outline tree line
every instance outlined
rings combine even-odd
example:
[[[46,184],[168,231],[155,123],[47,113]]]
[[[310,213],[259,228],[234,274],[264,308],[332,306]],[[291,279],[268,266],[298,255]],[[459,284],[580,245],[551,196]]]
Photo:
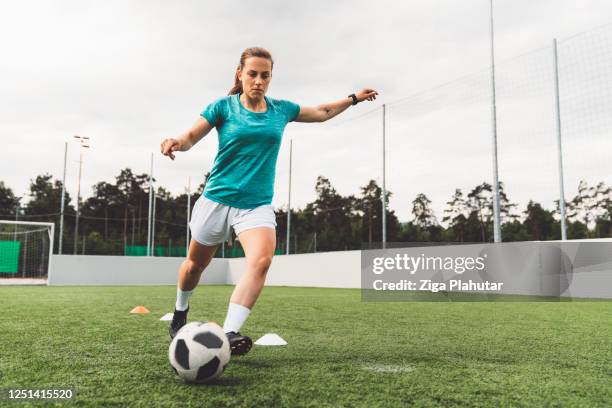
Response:
[[[146,245],[149,199],[148,174],[137,174],[127,168],[120,171],[113,182],[98,181],[93,187],[93,194],[80,203],[78,236],[74,232],[76,216],[75,202],[69,193],[65,192],[63,253],[75,253],[121,255],[130,247]],[[357,194],[346,196],[339,194],[328,177],[319,176],[315,183],[316,199],[301,209],[291,209],[290,253],[298,253],[376,248],[382,240],[382,188],[373,180],[368,181]],[[429,198],[421,192],[410,202],[412,218],[409,222],[399,222],[394,210],[386,209],[387,242],[434,242],[461,243],[493,241],[493,189],[489,183],[484,182],[467,191],[457,189],[451,194],[441,219],[434,212]],[[41,174],[31,180],[27,202],[22,203],[24,197],[17,196],[0,180],[0,219],[55,222],[54,252],[58,253],[62,183],[48,174]],[[612,237],[612,188],[602,182],[592,186],[582,180],[574,197],[566,203],[567,213],[567,235],[569,239]],[[552,211],[533,201],[529,201],[523,210],[509,199],[500,181],[500,210],[503,241],[556,240],[561,238],[559,202]],[[188,193],[173,195],[162,186],[155,188],[155,244],[166,248],[185,247]],[[277,250],[286,253],[287,209],[276,209],[277,219]],[[191,207],[203,192],[205,181],[191,195]],[[239,245],[235,240],[230,240],[228,247]],[[387,191],[387,203],[393,192]]]

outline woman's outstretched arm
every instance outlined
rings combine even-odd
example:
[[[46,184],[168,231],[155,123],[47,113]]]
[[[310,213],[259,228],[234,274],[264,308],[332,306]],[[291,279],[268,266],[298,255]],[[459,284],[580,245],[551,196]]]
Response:
[[[295,121],[300,122],[323,122],[336,116],[347,109],[353,103],[353,99],[350,96],[337,101],[319,105],[315,107],[301,107],[300,112]],[[378,94],[374,89],[365,88],[357,93],[355,93],[358,103],[366,100],[371,101],[375,100]]]
[[[162,141],[160,148],[163,155],[168,156],[173,160],[175,159],[173,152],[178,151],[187,151],[207,134],[211,131],[213,127],[209,123],[205,118],[200,117],[190,129],[177,138],[168,138]]]

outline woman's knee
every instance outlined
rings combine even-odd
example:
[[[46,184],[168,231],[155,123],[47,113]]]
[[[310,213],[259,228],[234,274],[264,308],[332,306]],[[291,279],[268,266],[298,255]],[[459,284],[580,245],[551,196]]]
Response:
[[[201,274],[204,270],[208,264],[210,262],[204,262],[200,260],[187,258],[185,261],[186,268],[189,273],[197,274]]]
[[[268,270],[272,262],[272,256],[267,255],[263,255],[258,257],[254,260],[254,265],[256,270],[262,273],[266,273]]]

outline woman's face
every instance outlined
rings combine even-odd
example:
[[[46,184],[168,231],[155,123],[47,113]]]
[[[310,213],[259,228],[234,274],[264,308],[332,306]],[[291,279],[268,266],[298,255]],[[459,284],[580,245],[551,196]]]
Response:
[[[266,94],[272,75],[272,64],[270,60],[259,57],[251,57],[246,59],[243,69],[238,71],[238,78],[242,83],[243,93],[250,98],[255,99],[261,99]]]

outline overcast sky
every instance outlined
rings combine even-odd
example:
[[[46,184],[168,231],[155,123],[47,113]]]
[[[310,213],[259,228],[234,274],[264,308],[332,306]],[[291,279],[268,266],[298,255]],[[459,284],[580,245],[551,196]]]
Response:
[[[371,177],[381,182],[381,104],[388,103],[388,147],[387,186],[393,193],[390,205],[404,222],[410,219],[410,203],[418,192],[425,192],[433,199],[438,218],[455,188],[468,189],[485,180],[491,182],[490,116],[488,83],[489,49],[489,1],[483,0],[450,1],[231,1],[26,1],[4,1],[0,7],[0,102],[0,135],[3,146],[0,177],[18,196],[26,193],[31,178],[46,171],[61,180],[65,140],[70,142],[66,183],[73,198],[76,194],[78,149],[72,135],[90,136],[92,148],[85,152],[81,190],[88,196],[95,181],[111,181],[126,166],[138,173],[148,172],[151,151],[155,153],[155,178],[175,195],[183,191],[190,176],[194,187],[210,169],[217,150],[216,131],[173,162],[159,154],[159,142],[187,130],[208,103],[227,93],[242,49],[256,45],[268,48],[276,60],[269,96],[308,105],[334,101],[367,86],[380,91],[377,102],[359,104],[326,124],[288,124],[277,167],[275,206],[287,205],[288,139],[294,139],[293,203],[300,207],[315,198],[314,181],[318,174],[328,176],[341,194],[355,194]],[[534,197],[550,209],[557,190],[553,112],[549,108],[551,75],[548,48],[514,60],[516,56],[551,45],[552,38],[564,39],[612,22],[611,1],[529,0],[497,0],[495,11],[495,49],[500,68],[500,102],[500,179],[506,182],[512,200],[521,202]],[[567,193],[572,195],[581,176],[612,182],[609,160],[599,158],[575,160],[592,162],[590,169],[568,175]],[[594,110],[580,102],[594,136],[611,135],[602,106]],[[604,32],[589,40],[595,52],[609,56],[610,45]],[[606,81],[605,93],[611,90],[606,72],[597,72],[600,81]],[[538,163],[537,167],[522,165],[527,157]],[[581,52],[568,42],[567,55]],[[607,156],[605,143],[593,149]]]

